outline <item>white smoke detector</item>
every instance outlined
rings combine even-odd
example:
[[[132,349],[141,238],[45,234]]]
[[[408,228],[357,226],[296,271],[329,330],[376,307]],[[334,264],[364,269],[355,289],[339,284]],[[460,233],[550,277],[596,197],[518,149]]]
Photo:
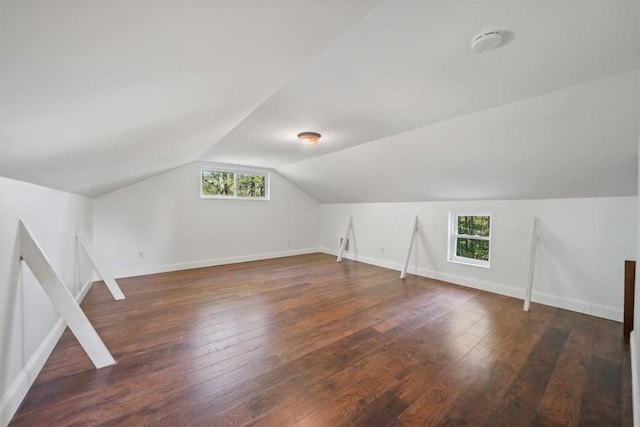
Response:
[[[481,53],[497,48],[502,42],[504,38],[504,32],[500,30],[485,30],[478,34],[472,39],[471,44],[471,50],[475,53]]]

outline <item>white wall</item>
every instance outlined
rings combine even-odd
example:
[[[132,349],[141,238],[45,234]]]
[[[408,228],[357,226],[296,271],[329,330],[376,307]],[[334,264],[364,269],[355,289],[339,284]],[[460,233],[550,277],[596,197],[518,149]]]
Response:
[[[82,250],[77,247],[75,239],[76,221],[80,220],[90,232],[92,225],[92,199],[6,178],[0,176],[0,381],[0,425],[7,424],[64,330],[62,320],[26,265],[20,262],[17,241],[18,218],[22,219],[40,245],[54,267],[74,295],[80,295],[91,282],[93,276],[91,264]]]
[[[534,301],[621,321],[622,317],[624,260],[633,258],[636,252],[637,205],[636,197],[561,199],[547,200],[397,203],[321,204],[321,246],[323,251],[334,254],[338,248],[339,239],[346,226],[349,214],[353,214],[354,234],[351,251],[347,256],[366,262],[400,270],[405,257],[415,214],[420,216],[420,231],[410,264],[409,272],[516,297],[523,297],[528,274],[533,216],[540,216],[539,241],[533,293]],[[490,212],[492,217],[491,269],[447,262],[447,244],[448,214],[450,210]]]
[[[290,255],[317,251],[319,204],[303,192],[275,172],[271,172],[271,201],[200,199],[200,168],[215,166],[211,163],[195,162],[148,179],[95,199],[94,232],[96,247],[116,276],[121,277]]]

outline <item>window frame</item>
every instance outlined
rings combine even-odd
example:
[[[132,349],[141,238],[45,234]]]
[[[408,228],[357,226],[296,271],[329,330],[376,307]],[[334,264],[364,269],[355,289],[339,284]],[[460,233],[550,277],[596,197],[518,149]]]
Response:
[[[231,200],[270,201],[270,172],[256,171],[247,169],[231,168],[209,167],[204,167],[200,169],[199,181],[200,193],[200,199]],[[234,178],[234,196],[222,195],[205,195],[203,192],[203,173],[206,172],[232,173]],[[238,188],[238,175],[263,176],[265,179],[265,193],[264,197],[248,197],[238,196],[237,186]]]
[[[491,256],[491,242],[493,222],[491,213],[486,211],[478,212],[472,212],[462,211],[458,212],[454,211],[449,211],[448,238],[448,255],[447,260],[449,262],[473,266],[485,268],[490,268]],[[489,241],[489,249],[488,260],[480,260],[472,258],[457,256],[457,242],[459,238],[485,241]],[[489,218],[489,236],[487,237],[474,235],[458,234],[458,218],[465,216],[480,216]]]

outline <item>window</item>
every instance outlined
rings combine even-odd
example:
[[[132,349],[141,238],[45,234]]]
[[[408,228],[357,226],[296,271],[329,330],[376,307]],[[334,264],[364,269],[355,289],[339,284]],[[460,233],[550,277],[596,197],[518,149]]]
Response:
[[[269,200],[269,175],[266,173],[260,173],[244,171],[223,170],[217,169],[213,170],[203,169],[201,172],[201,198],[233,199]]]
[[[449,222],[450,226],[448,252],[448,261],[456,262],[489,268],[490,262],[491,215],[487,213],[455,213],[451,212]]]

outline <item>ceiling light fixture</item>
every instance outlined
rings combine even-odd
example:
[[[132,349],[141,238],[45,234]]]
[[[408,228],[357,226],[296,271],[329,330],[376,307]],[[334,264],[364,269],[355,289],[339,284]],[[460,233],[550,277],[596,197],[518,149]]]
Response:
[[[302,132],[297,135],[297,136],[300,141],[301,142],[306,146],[313,146],[317,144],[321,136],[321,134],[314,132]]]
[[[494,30],[485,30],[478,34],[472,39],[471,44],[471,50],[475,53],[482,53],[497,48],[503,42],[504,36],[504,32],[500,30]]]

